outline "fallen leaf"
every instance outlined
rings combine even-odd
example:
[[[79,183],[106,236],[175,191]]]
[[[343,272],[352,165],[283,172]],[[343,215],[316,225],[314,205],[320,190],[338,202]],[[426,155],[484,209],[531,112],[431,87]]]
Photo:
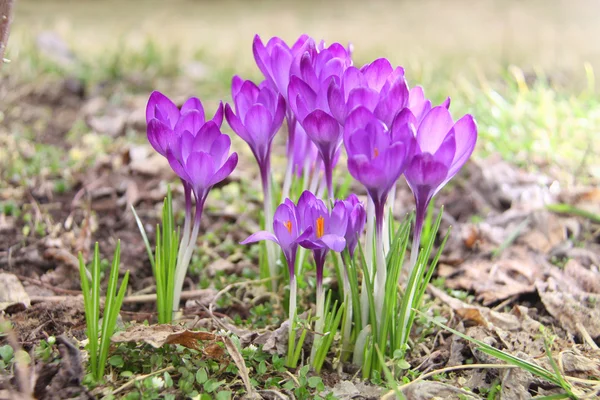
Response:
[[[18,304],[22,304],[26,307],[30,307],[30,299],[19,279],[14,274],[4,273],[0,273],[0,311],[4,310],[8,307]]]
[[[402,390],[407,399],[416,400],[446,399],[451,400],[451,399],[462,400],[479,400],[480,398],[471,392],[440,382],[430,381],[420,381]]]
[[[152,325],[148,326],[142,325],[133,325],[125,331],[117,332],[110,340],[116,343],[135,342],[135,343],[144,342],[156,348],[159,348],[166,344],[179,344],[185,347],[193,349],[198,349],[198,341],[212,341],[217,339],[216,335],[212,333],[199,331],[192,331],[179,326],[171,325]]]
[[[549,278],[548,283],[540,282],[536,283],[536,287],[542,302],[549,314],[559,321],[563,328],[568,331],[571,335],[580,337],[586,334],[580,330],[578,325],[582,326],[592,338],[596,339],[600,337],[600,303],[597,295],[584,292],[576,293],[570,293],[562,290],[554,278]]]

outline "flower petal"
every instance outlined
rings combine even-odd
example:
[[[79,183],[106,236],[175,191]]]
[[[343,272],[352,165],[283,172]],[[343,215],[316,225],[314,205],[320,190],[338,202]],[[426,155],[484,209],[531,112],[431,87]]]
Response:
[[[251,235],[240,243],[241,244],[247,244],[256,242],[264,240],[269,240],[279,244],[279,242],[275,236],[271,232],[265,231],[260,231]]]
[[[205,114],[203,106],[201,102],[198,98],[194,97],[191,97],[185,102],[181,108],[180,113],[183,114],[183,113],[191,110],[195,110],[200,112],[204,120]]]
[[[385,58],[380,58],[363,67],[361,70],[366,80],[369,87],[379,92],[386,82],[389,76],[393,71],[393,69],[389,61]]]
[[[173,130],[164,123],[153,117],[148,123],[147,130],[147,136],[148,140],[154,149],[161,155],[166,157],[166,153],[169,143],[174,135]]]
[[[171,128],[173,129],[179,118],[180,112],[177,106],[168,98],[163,94],[157,91],[151,92],[146,109],[146,118],[147,124],[152,118],[157,118]]]
[[[212,186],[220,182],[226,178],[230,175],[237,165],[238,161],[238,155],[234,151],[223,165],[212,177],[209,183],[209,186]]]
[[[213,158],[210,154],[202,152],[192,152],[187,159],[185,164],[185,168],[190,180],[190,182],[197,196],[208,189],[212,186],[209,182],[215,171],[215,162]]]
[[[252,147],[253,143],[251,138],[245,128],[243,124],[233,111],[230,105],[226,103],[225,108],[225,116],[229,125],[233,131]]]
[[[303,120],[302,125],[310,139],[317,145],[323,157],[328,155],[333,157],[333,153],[337,149],[341,141],[341,127],[335,118],[321,110],[316,110],[312,112]]]
[[[174,131],[181,135],[184,131],[188,131],[190,133],[194,136],[196,136],[203,126],[205,122],[203,111],[201,112],[192,108],[181,115],[175,126]]]
[[[339,235],[331,234],[326,234],[319,239],[325,246],[334,251],[338,252],[342,252],[346,245],[346,241],[344,237]]]
[[[215,164],[215,168],[220,168],[224,163],[228,156],[231,144],[231,140],[228,135],[222,134],[213,142],[210,149],[210,153],[214,160]]]
[[[456,152],[449,173],[450,177],[454,176],[458,171],[466,162],[471,155],[475,147],[477,139],[477,126],[475,120],[471,115],[467,114],[458,121],[456,123],[453,128],[456,140]]]
[[[434,154],[437,150],[446,136],[449,132],[453,125],[453,120],[448,110],[442,106],[438,106],[431,109],[425,116],[419,126],[417,132],[417,140],[422,151]]]

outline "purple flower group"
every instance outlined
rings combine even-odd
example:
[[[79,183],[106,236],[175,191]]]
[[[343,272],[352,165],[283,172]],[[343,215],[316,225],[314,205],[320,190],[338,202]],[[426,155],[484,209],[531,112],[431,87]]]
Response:
[[[425,213],[434,195],[457,173],[473,152],[477,138],[477,126],[471,114],[454,121],[449,110],[450,99],[435,107],[420,87],[409,88],[403,67],[393,67],[387,59],[381,58],[359,68],[353,65],[350,49],[337,43],[328,46],[303,34],[291,47],[275,36],[265,44],[257,34],[253,43],[254,58],[265,79],[259,84],[234,76],[231,87],[232,103],[219,106],[213,118],[207,121],[202,103],[196,98],[191,98],[179,108],[159,91],[151,94],[146,111],[148,140],[157,152],[166,157],[183,184],[186,202],[186,222],[182,236],[183,248],[177,262],[186,268],[197,237],[203,205],[211,188],[231,174],[238,161],[236,153],[230,154],[231,139],[220,131],[224,115],[233,131],[248,144],[258,164],[264,195],[265,230],[252,235],[242,243],[267,240],[281,247],[289,268],[291,282],[295,280],[296,255],[299,246],[312,251],[317,269],[317,287],[320,292],[326,255],[329,251],[354,253],[367,219],[374,220],[377,263],[376,291],[385,283],[385,257],[383,251],[383,229],[386,204],[403,174],[414,195],[416,206],[416,217],[412,256],[418,252]],[[344,147],[346,152],[348,172],[364,186],[374,213],[369,216],[356,196],[352,194],[346,201],[335,200],[334,168]],[[271,149],[273,141],[286,119],[288,169],[285,173],[281,198],[274,201],[271,189]],[[270,242],[267,248],[272,275],[276,275],[276,255]],[[192,194],[196,201],[195,217],[191,231]],[[296,203],[291,189],[294,181],[296,195],[302,192]],[[272,205],[280,203],[273,215]],[[327,197],[320,195],[326,188]]]

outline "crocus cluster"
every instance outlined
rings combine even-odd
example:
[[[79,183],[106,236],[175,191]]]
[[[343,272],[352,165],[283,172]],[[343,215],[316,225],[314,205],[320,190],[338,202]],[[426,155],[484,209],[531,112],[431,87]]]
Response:
[[[201,101],[192,97],[179,108],[161,93],[153,92],[147,106],[148,138],[153,147],[166,158],[183,183],[186,205],[186,217],[178,260],[178,284],[182,283],[197,237],[203,205],[211,188],[230,174],[237,164],[237,153],[229,154],[231,139],[220,130],[224,114],[232,130],[247,143],[257,162],[264,195],[264,230],[252,235],[242,243],[268,240],[267,253],[270,274],[273,279],[279,274],[276,247],[280,247],[287,264],[290,280],[290,330],[296,313],[297,266],[302,264],[299,247],[312,252],[316,268],[317,316],[316,331],[322,334],[324,307],[323,274],[328,254],[344,252],[344,265],[353,257],[366,223],[367,227],[366,254],[367,272],[374,288],[375,314],[380,315],[387,277],[384,237],[385,214],[392,205],[397,181],[404,176],[415,197],[416,214],[411,255],[411,269],[416,263],[426,211],[434,195],[457,173],[473,152],[477,138],[477,128],[473,116],[467,115],[455,121],[449,111],[450,99],[435,107],[420,87],[409,88],[403,67],[393,67],[387,59],[381,58],[359,68],[353,65],[351,49],[338,43],[328,45],[303,35],[291,46],[275,36],[265,44],[257,34],[253,43],[254,59],[265,80],[257,83],[234,76],[231,87],[232,103],[219,107],[212,120],[206,120]],[[279,198],[274,198],[271,165],[272,144],[285,119],[287,131],[287,166]],[[345,200],[336,200],[335,166],[344,148],[346,155],[348,173],[364,187],[368,202],[366,208],[353,193]],[[195,214],[192,218],[192,200],[196,202]],[[273,213],[273,204],[280,204]]]
[[[255,59],[269,86],[285,99],[288,133],[288,171],[310,169],[317,178],[322,168],[329,201],[335,200],[333,171],[342,143],[346,149],[348,172],[365,187],[370,205],[367,220],[374,220],[375,248],[370,250],[371,240],[367,240],[367,255],[375,254],[376,270],[372,270],[378,313],[383,303],[383,290],[386,280],[383,228],[388,197],[393,196],[397,182],[403,174],[413,192],[416,204],[416,221],[413,239],[412,264],[416,262],[425,213],[432,198],[458,171],[470,156],[475,146],[477,131],[473,118],[468,114],[455,123],[449,112],[450,100],[434,108],[420,87],[409,88],[403,68],[393,67],[387,59],[381,58],[359,68],[353,65],[349,49],[337,43],[327,46],[303,35],[290,47],[278,38],[271,38],[265,46],[257,35],[253,46]],[[315,229],[311,234],[314,243],[307,247],[313,251],[317,267],[317,283],[321,280],[323,254],[333,247],[333,242],[314,244],[319,231]],[[340,224],[334,231],[340,236],[339,230],[344,226],[339,218],[341,207],[328,209],[325,205],[313,202],[313,212]],[[312,167],[305,161],[316,147],[318,156]],[[305,192],[297,203],[303,207],[308,196]],[[300,132],[305,133],[311,144],[307,144]],[[284,195],[289,194],[284,183]],[[263,134],[268,135],[270,131],[265,129]]]
[[[181,289],[198,236],[203,208],[208,194],[212,187],[229,176],[236,166],[238,160],[237,153],[229,154],[231,142],[230,137],[220,132],[223,119],[223,106],[220,104],[212,120],[206,120],[204,108],[200,100],[193,97],[186,101],[180,109],[162,93],[156,91],[151,94],[146,108],[147,136],[150,143],[158,153],[167,158],[172,169],[179,177],[183,185],[186,205],[184,226],[177,258],[173,307],[175,313],[178,309]],[[192,210],[192,195],[195,200],[195,211]]]

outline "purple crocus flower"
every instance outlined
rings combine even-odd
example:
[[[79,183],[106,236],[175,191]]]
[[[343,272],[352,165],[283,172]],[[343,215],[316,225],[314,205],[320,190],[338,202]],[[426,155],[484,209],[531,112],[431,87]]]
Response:
[[[277,37],[273,37],[268,41],[266,47],[263,43],[259,35],[255,35],[253,42],[253,52],[256,64],[263,74],[273,88],[283,95],[287,94],[290,76],[290,70],[293,62],[297,55],[304,51],[309,46],[314,46],[314,42],[308,35],[301,35],[295,43],[290,47],[281,39]]]
[[[323,201],[319,199],[310,191],[304,191],[298,201],[298,210],[301,220],[301,225],[311,232],[309,236],[299,243],[302,247],[312,250],[316,268],[316,316],[315,331],[323,334],[325,309],[324,303],[325,299],[323,287],[323,275],[325,260],[329,250],[340,252],[346,247],[345,234],[348,221],[344,202],[337,201],[330,212]],[[315,340],[311,353],[313,359],[319,343]]]
[[[406,179],[414,195],[416,204],[415,238],[414,243],[418,248],[422,226],[429,204],[434,195],[452,178],[456,175],[472,154],[477,140],[477,127],[474,118],[468,114],[464,116],[455,123],[445,104],[433,108],[425,114],[416,132],[416,138],[417,144],[415,154],[405,174]],[[415,122],[417,118],[410,114],[405,114],[405,119]],[[417,249],[413,247],[413,254],[417,253]]]
[[[404,71],[402,67],[393,68],[387,59],[381,58],[360,68],[352,67],[346,69],[339,85],[335,82],[331,84],[328,90],[328,102],[332,115],[343,125],[349,113],[358,106],[366,107],[381,121],[389,128],[395,116],[409,104],[409,91],[404,75]]]
[[[180,117],[190,111],[195,111],[199,117],[197,120],[202,125],[205,121],[205,114],[204,109],[200,100],[194,97],[189,98],[180,109],[167,97],[159,91],[153,91],[149,98],[146,109],[147,135],[149,142],[158,153],[166,157],[166,152],[169,145],[181,132],[175,129]],[[223,108],[221,104],[218,108],[212,120],[220,128],[223,118]]]
[[[229,136],[221,134],[220,129],[223,118],[223,104],[220,104],[212,120],[206,121],[204,109],[200,100],[196,98],[189,98],[180,109],[162,93],[155,91],[150,96],[146,110],[148,140],[158,153],[166,157],[174,171],[181,179],[184,187],[186,208],[184,228],[181,237],[176,267],[173,300],[174,313],[178,309],[183,282],[197,240],[203,207],[208,193],[213,186],[226,178],[233,170],[237,164],[237,154],[233,153],[229,157],[230,141]],[[191,229],[192,209],[192,192],[197,200],[193,224]]]
[[[349,116],[346,122],[344,134],[344,142],[348,156],[348,168],[351,175],[365,186],[370,197],[375,204],[376,218],[379,230],[383,221],[384,206],[389,192],[393,186],[410,162],[415,147],[414,130],[413,124],[406,123],[402,117],[404,111],[397,116],[389,133],[382,122],[377,119],[373,113],[364,107],[357,107]]]
[[[263,182],[263,189],[267,190],[269,186],[268,174],[270,173],[270,154],[272,141],[282,124],[285,113],[285,99],[267,86],[266,81],[257,86],[249,80],[245,81],[235,75],[232,81],[232,96],[234,101],[235,113],[229,103],[225,107],[225,116],[230,126],[250,147],[259,165]]]
[[[350,256],[353,257],[360,236],[363,231],[366,221],[366,212],[363,204],[353,192],[348,197],[343,203],[346,209],[346,213],[348,220],[345,236],[346,244],[346,248]]]
[[[340,80],[343,73],[352,63],[348,50],[338,43],[334,43],[330,46],[321,50],[315,47],[310,47],[301,55],[297,70],[292,69],[292,74],[288,89],[288,103],[295,116],[302,126],[310,139],[314,142],[318,149],[324,164],[327,186],[330,198],[334,198],[332,178],[333,165],[335,153],[341,145],[342,131],[337,121],[330,113],[327,97],[327,93],[329,86]]]
[[[297,207],[290,199],[286,199],[276,210],[273,221],[273,233],[266,231],[260,231],[253,234],[240,243],[244,244],[252,243],[263,240],[269,240],[279,245],[284,253],[290,274],[290,279],[294,279],[295,275],[294,271],[298,244],[309,237],[312,232],[313,227],[302,227],[301,220]]]
[[[311,234],[299,243],[302,247],[312,250],[316,265],[317,277],[317,288],[321,287],[322,283],[324,265],[326,256],[329,250],[340,252],[345,248],[346,242],[344,237],[346,232],[347,220],[345,205],[341,202],[336,202],[331,212],[328,209],[323,201],[315,197],[313,193],[309,191],[304,191],[298,201],[298,212],[300,216],[302,226],[306,229],[310,229]]]

